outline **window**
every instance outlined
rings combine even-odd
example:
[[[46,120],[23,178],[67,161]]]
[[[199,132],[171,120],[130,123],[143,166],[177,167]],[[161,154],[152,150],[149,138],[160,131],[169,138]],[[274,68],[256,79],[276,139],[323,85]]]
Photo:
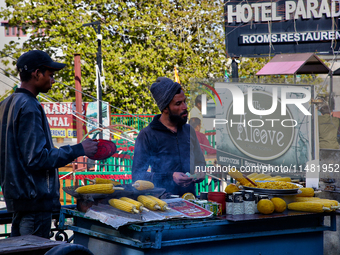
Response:
[[[5,35],[8,36],[9,36],[9,27],[7,23],[5,26]]]
[[[6,37],[12,37],[21,36],[26,37],[27,35],[23,30],[22,28],[18,27],[13,27],[9,26],[8,21],[2,21],[1,24],[1,26],[4,26],[5,36]]]

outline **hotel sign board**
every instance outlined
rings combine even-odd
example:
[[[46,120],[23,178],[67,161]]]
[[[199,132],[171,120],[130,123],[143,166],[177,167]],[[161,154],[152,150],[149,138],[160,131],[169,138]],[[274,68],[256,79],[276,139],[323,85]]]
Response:
[[[339,50],[340,34],[340,28],[339,24],[340,12],[340,0],[296,0],[292,1],[272,0],[251,0],[245,1],[229,0],[225,0],[225,18],[226,48],[228,57],[257,57],[265,54],[265,56],[284,53],[303,53],[310,52],[320,54],[330,55]]]

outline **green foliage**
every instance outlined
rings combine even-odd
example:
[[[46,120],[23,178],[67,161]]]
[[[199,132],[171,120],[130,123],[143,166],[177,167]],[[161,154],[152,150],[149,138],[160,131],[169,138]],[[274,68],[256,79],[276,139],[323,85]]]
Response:
[[[74,87],[74,53],[81,53],[82,91],[96,98],[96,78],[95,71],[97,48],[96,30],[92,26],[83,27],[84,24],[97,21],[101,21],[103,71],[105,76],[105,81],[103,85],[103,100],[108,101],[111,105],[132,113],[154,113],[158,110],[148,89],[158,76],[164,76],[174,79],[174,66],[177,66],[181,83],[186,88],[190,78],[223,77],[226,66],[223,25],[223,1],[203,0],[154,0],[150,1],[134,0],[129,1],[121,0],[114,1],[100,0],[40,0],[30,1],[6,0],[6,4],[9,9],[1,10],[0,15],[4,20],[9,20],[9,26],[21,26],[31,35],[21,48],[17,45],[12,44],[4,49],[4,54],[11,54],[16,60],[23,52],[33,49],[46,50],[57,61],[65,62],[68,66],[56,74],[56,80],[63,82],[55,84],[49,94],[59,101],[75,101],[75,91],[67,86]],[[83,97],[83,101],[94,101],[89,97]]]

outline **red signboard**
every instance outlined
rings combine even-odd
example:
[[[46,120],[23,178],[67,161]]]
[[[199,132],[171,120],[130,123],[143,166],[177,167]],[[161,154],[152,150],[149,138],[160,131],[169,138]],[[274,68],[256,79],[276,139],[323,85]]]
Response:
[[[77,138],[76,125],[76,121],[81,121],[83,125],[83,131],[82,138],[86,133],[86,123],[77,118],[77,117],[72,114],[76,114],[76,106],[74,102],[48,103],[43,102],[42,105],[47,117],[50,126],[51,132],[52,137],[69,138]],[[86,110],[88,103],[83,103],[82,111],[81,115],[85,117]]]

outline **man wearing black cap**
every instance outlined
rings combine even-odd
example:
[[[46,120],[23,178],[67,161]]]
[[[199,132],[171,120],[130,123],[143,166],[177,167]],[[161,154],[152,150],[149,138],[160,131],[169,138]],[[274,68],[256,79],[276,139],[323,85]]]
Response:
[[[53,77],[55,71],[62,69],[66,65],[53,61],[47,53],[37,50],[26,52],[18,58],[17,65],[22,86],[0,104],[0,182],[8,212],[13,212],[11,236],[27,235],[31,234],[48,238],[50,233],[52,212],[60,210],[58,168],[66,165],[81,155],[92,156],[96,153],[98,147],[97,142],[88,139],[81,143],[71,146],[67,145],[58,149],[54,147],[47,118],[41,105],[36,98],[40,92],[47,93],[55,81]]]
[[[151,123],[139,133],[135,145],[135,149],[132,170],[132,177],[133,181],[140,180],[148,180],[153,182],[156,187],[166,188],[167,192],[177,195],[182,195],[187,192],[195,193],[195,182],[203,180],[188,177],[187,173],[193,174],[197,168],[201,169],[206,163],[194,130],[189,124],[186,124],[188,112],[186,102],[186,97],[180,85],[167,78],[160,77],[152,85],[150,90],[161,112],[161,115],[156,115]],[[151,172],[146,171],[151,167]]]

